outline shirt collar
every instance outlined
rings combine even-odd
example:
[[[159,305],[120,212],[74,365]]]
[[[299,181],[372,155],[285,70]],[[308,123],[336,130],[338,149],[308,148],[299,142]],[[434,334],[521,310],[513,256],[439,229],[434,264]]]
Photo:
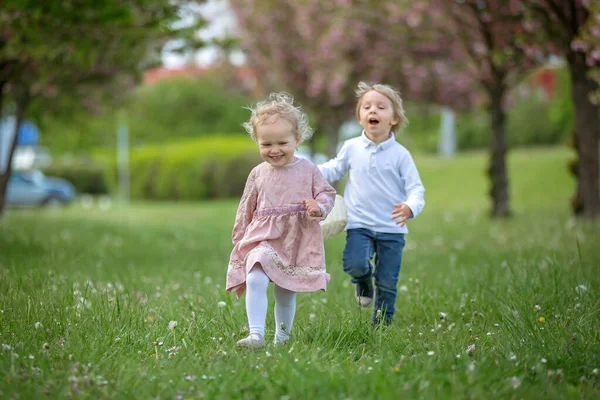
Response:
[[[394,134],[391,131],[389,138],[384,141],[377,146],[377,145],[367,137],[365,131],[363,130],[361,135],[362,143],[365,148],[371,145],[378,147],[379,146],[382,150],[386,150],[388,148],[394,143],[396,139]]]

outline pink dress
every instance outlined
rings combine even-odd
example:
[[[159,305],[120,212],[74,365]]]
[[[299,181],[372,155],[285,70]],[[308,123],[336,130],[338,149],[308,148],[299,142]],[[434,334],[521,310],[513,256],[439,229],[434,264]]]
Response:
[[[256,263],[260,263],[265,273],[277,285],[293,292],[304,292],[325,290],[330,278],[325,268],[323,236],[319,222],[330,212],[333,207],[336,192],[326,181],[316,166],[306,159],[298,158],[294,163],[281,167],[274,167],[264,162],[253,169],[248,178],[237,212],[232,235],[234,247],[230,259],[227,272],[226,291],[235,291],[239,298],[246,288],[246,275]],[[313,199],[317,201],[323,213],[321,218],[310,217],[302,200]]]

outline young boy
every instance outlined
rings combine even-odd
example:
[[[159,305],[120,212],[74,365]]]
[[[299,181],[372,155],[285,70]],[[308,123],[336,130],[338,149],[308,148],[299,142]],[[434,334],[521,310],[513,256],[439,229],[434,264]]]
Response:
[[[358,98],[356,116],[363,129],[362,136],[346,141],[335,158],[319,166],[321,172],[328,182],[340,180],[349,170],[349,175],[344,194],[348,217],[346,246],[343,255],[343,270],[352,277],[352,281],[356,286],[356,299],[363,308],[372,304],[374,295],[373,276],[375,281],[375,303],[372,320],[375,325],[382,323],[389,325],[393,320],[402,253],[405,243],[404,235],[408,232],[406,222],[419,214],[424,206],[424,188],[415,164],[408,150],[397,142],[395,136],[407,122],[399,93],[390,86],[381,84],[370,85],[360,81],[356,93]],[[370,262],[375,254],[375,269]]]

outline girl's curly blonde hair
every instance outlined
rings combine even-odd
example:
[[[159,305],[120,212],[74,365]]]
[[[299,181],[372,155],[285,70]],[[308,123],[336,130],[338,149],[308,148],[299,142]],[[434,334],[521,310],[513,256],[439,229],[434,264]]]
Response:
[[[256,104],[255,108],[247,107],[251,112],[251,116],[249,120],[242,125],[254,141],[256,141],[256,131],[258,126],[268,124],[275,122],[277,118],[283,118],[292,124],[294,133],[300,143],[311,138],[313,134],[313,129],[309,126],[307,114],[302,111],[301,107],[293,105],[293,97],[286,92],[270,93],[267,99]]]
[[[394,117],[398,120],[397,124],[392,126],[391,130],[395,133],[399,132],[408,124],[408,120],[404,113],[403,102],[399,92],[391,86],[384,84],[370,84],[360,81],[355,92],[358,99],[356,110],[357,119],[360,120],[360,110],[362,103],[363,96],[369,91],[373,90],[387,97],[391,101],[394,114]]]

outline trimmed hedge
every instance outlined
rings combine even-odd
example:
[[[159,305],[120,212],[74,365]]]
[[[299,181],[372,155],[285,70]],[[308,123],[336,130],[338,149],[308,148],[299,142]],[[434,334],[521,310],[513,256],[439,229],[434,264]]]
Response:
[[[85,193],[96,195],[104,194],[108,193],[109,186],[106,177],[105,170],[99,165],[95,163],[87,161],[67,162],[58,162],[54,162],[42,171],[49,177],[57,177],[66,179],[73,184],[78,194]]]
[[[238,197],[242,194],[247,177],[251,169],[262,161],[255,143],[245,135],[215,136],[191,140],[185,140],[159,145],[146,146],[130,151],[130,194],[133,199],[158,200],[195,200]],[[117,171],[114,157],[108,161],[111,188],[117,189]]]

